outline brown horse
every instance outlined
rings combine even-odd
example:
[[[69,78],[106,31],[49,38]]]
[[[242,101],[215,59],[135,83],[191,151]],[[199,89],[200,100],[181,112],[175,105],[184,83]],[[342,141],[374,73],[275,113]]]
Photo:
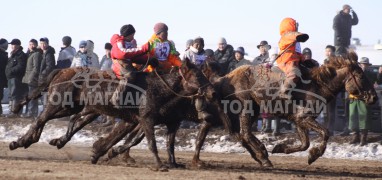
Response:
[[[301,74],[305,84],[297,84],[292,93],[293,100],[278,99],[278,92],[280,84],[282,83],[281,74],[273,72],[262,66],[247,66],[241,67],[229,74],[219,79],[213,84],[217,92],[220,92],[222,96],[222,103],[232,122],[233,132],[243,145],[250,153],[255,160],[260,159],[260,165],[262,158],[267,157],[265,148],[250,131],[253,121],[253,116],[257,117],[260,111],[265,111],[279,117],[288,119],[296,124],[298,134],[302,143],[298,146],[288,146],[285,144],[279,144],[274,147],[272,153],[291,153],[299,151],[303,151],[309,148],[308,130],[312,130],[318,132],[323,140],[319,147],[314,147],[310,150],[308,163],[311,164],[325,152],[326,146],[329,136],[328,131],[315,121],[316,118],[323,109],[322,103],[326,104],[329,100],[333,99],[340,90],[344,88],[350,93],[359,97],[369,104],[376,102],[377,98],[374,88],[367,80],[362,71],[356,62],[357,58],[356,53],[350,53],[348,57],[335,57],[331,59],[329,64],[314,69],[310,71],[306,69]],[[109,153],[109,157],[114,157],[115,155],[126,151],[125,157],[130,158],[129,149],[140,141],[144,135],[138,126],[131,135],[126,140],[125,145],[114,149]],[[203,142],[211,126],[208,123],[201,126],[196,144],[196,151],[193,159],[193,163],[200,163],[199,156]],[[210,79],[215,73],[208,68],[204,72]],[[229,109],[230,103],[236,105],[242,105],[241,110],[237,111],[238,108]]]
[[[249,131],[252,123],[250,119],[251,111],[247,111],[252,106],[254,110],[252,115],[256,116],[261,112],[265,112],[283,118],[290,120],[296,124],[298,134],[301,141],[301,145],[293,146],[288,146],[285,144],[279,144],[274,147],[271,153],[290,153],[307,150],[310,144],[309,142],[308,131],[312,130],[320,134],[323,141],[318,147],[313,147],[309,152],[309,156],[308,163],[311,164],[325,152],[327,142],[329,138],[328,130],[323,127],[315,120],[324,108],[327,102],[334,98],[344,88],[348,92],[364,100],[368,105],[377,102],[377,96],[372,84],[367,79],[357,62],[358,56],[353,52],[344,57],[333,57],[329,60],[329,64],[310,70],[302,68],[301,76],[302,81],[293,88],[288,90],[292,93],[292,99],[280,99],[278,96],[280,85],[283,81],[279,73],[275,73],[271,71],[263,66],[243,66],[218,80],[214,85],[223,96],[224,108],[228,113],[232,121],[233,132],[240,139],[246,140],[253,137]],[[236,109],[228,108],[236,101],[241,102],[242,110],[238,112],[232,112]]]
[[[25,135],[20,138],[15,142],[10,143],[11,150],[21,147],[27,148],[33,143],[38,141],[44,126],[51,119],[73,115],[69,125],[71,130],[75,125],[75,130],[69,131],[63,139],[57,139],[50,143],[62,146],[68,141],[74,133],[93,120],[100,114],[102,114],[119,117],[126,120],[127,127],[129,132],[139,123],[141,126],[146,128],[146,134],[151,134],[153,136],[147,136],[150,149],[153,153],[158,168],[162,167],[156,148],[154,135],[148,131],[154,130],[152,118],[138,118],[139,112],[146,112],[155,111],[178,96],[181,96],[187,99],[194,98],[206,106],[214,99],[215,93],[210,83],[203,75],[199,69],[188,61],[185,61],[179,71],[159,77],[162,81],[158,81],[158,77],[154,74],[138,73],[136,83],[130,91],[134,97],[126,95],[126,99],[121,100],[126,107],[117,109],[108,103],[113,90],[119,82],[113,78],[113,74],[86,68],[73,68],[56,71],[50,75],[48,83],[36,90],[22,105],[27,103],[31,99],[35,99],[41,96],[41,91],[48,88],[48,103],[43,111]],[[182,105],[187,107],[179,106],[180,110],[189,108],[190,104],[183,101]],[[169,128],[169,134],[174,134],[173,129],[177,129],[175,123],[173,127]],[[83,122],[76,125],[76,121]],[[173,117],[179,117],[175,113]],[[163,117],[160,121],[166,121]],[[175,119],[173,118],[167,120],[170,121]],[[116,139],[117,142],[121,139]]]

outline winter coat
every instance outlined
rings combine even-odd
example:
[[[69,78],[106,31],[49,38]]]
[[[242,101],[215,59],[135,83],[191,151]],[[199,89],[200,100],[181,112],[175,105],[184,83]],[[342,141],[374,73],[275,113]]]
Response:
[[[218,48],[214,53],[214,56],[216,61],[220,64],[221,70],[220,74],[221,76],[227,74],[228,72],[228,67],[230,63],[230,62],[234,61],[234,49],[231,45],[227,45],[224,50],[220,51]]]
[[[254,64],[252,65],[264,64],[262,63],[270,62],[269,53],[267,53],[264,55],[261,54],[255,58],[252,63]]]
[[[190,49],[188,49],[185,53],[183,57],[183,61],[184,60],[187,58],[193,63],[198,66],[201,66],[206,59],[206,56],[204,54],[204,50],[203,50],[200,52],[198,52],[198,50],[191,46]]]
[[[251,62],[250,61],[243,58],[243,59],[239,61],[235,60],[231,61],[228,67],[228,72],[226,73],[228,73],[241,66],[246,65],[251,65]]]
[[[20,48],[11,54],[10,59],[9,57],[5,72],[8,80],[14,78],[19,78],[21,82],[21,80],[23,77],[25,73],[27,61],[27,57],[25,53],[22,51],[23,49],[20,45]]]
[[[43,57],[41,63],[39,77],[39,84],[40,84],[46,81],[46,79],[51,72],[55,69],[55,50],[53,47],[49,46],[46,51],[43,52],[42,57]]]
[[[350,41],[352,34],[352,33],[351,29],[353,25],[357,25],[359,20],[358,19],[357,15],[353,10],[353,17],[349,14],[347,14],[342,11],[341,11],[334,17],[333,24],[333,28],[335,32],[334,35],[334,45],[337,46],[344,46],[348,47],[350,45]]]
[[[100,63],[100,70],[104,71],[109,70],[110,70],[113,63],[111,58],[109,58],[105,55],[104,55]]]
[[[297,23],[294,19],[290,18],[286,18],[281,22],[280,27],[280,32],[281,38],[278,44],[280,49],[281,53],[285,51],[285,53],[278,58],[276,62],[277,62],[279,68],[285,72],[286,72],[286,69],[284,69],[285,65],[290,62],[298,62],[302,60],[301,48],[299,44],[300,43],[296,43],[297,36],[302,35],[302,33],[298,32],[297,31]],[[293,45],[289,46],[290,44],[291,44]],[[288,46],[290,47],[287,49]]]
[[[78,51],[75,55],[73,59],[72,63],[70,67],[94,67],[98,69],[99,68],[99,64],[98,57],[95,53],[93,53],[90,55],[87,53],[83,53],[80,51]]]
[[[8,53],[1,49],[0,50],[0,88],[8,87],[7,86],[7,78],[5,73],[6,65],[7,67],[8,57]]]
[[[40,70],[42,58],[42,53],[41,49],[37,49],[37,48],[32,51],[29,51],[28,49],[27,56],[28,56],[25,74],[22,80],[22,82],[27,84],[31,86],[37,86],[38,84],[38,82]]]
[[[74,47],[70,46],[66,47],[63,47],[59,53],[58,59],[57,60],[57,64],[56,68],[59,69],[69,68],[71,64],[75,54],[76,54],[76,49]]]
[[[125,41],[123,36],[117,35],[119,34],[114,34],[111,39],[110,42],[112,44],[111,57],[112,59],[125,60],[130,59],[130,60],[135,58],[136,57],[141,56],[148,52],[148,44],[145,44],[145,45],[141,47],[137,47],[135,39],[130,42]]]
[[[167,73],[171,70],[172,66],[176,66],[180,67],[182,63],[178,55],[179,55],[173,43],[172,43],[168,40],[164,41],[158,37],[154,33],[148,43],[149,47],[149,56],[157,58],[159,62],[158,66],[156,69],[161,72],[166,73]],[[150,64],[147,68],[149,72],[153,71],[154,69]]]

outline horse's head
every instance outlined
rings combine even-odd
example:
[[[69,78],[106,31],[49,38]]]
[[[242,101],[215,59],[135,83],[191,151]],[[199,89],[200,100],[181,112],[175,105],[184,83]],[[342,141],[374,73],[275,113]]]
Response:
[[[203,74],[208,78],[211,83],[215,82],[220,76],[219,77],[220,68],[219,64],[216,62],[205,62],[201,67]]]
[[[196,91],[198,95],[205,95],[208,99],[212,100],[216,95],[215,91],[210,82],[200,69],[197,66],[190,62],[190,60],[186,59],[180,68],[179,73],[181,74],[182,78],[182,83],[184,90],[190,93],[196,93]]]
[[[378,97],[373,84],[369,82],[364,72],[360,67],[357,62],[358,56],[354,53],[356,52],[351,52],[344,58],[347,58],[349,64],[348,69],[347,75],[345,79],[345,88],[347,92],[351,94],[360,99],[364,100],[366,104],[371,104],[375,103],[378,99]]]

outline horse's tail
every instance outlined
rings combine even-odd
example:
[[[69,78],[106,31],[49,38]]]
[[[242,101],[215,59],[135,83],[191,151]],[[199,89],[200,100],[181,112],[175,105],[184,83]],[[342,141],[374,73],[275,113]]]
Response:
[[[21,102],[17,104],[12,108],[12,112],[14,113],[18,113],[21,109],[22,111],[23,106],[30,102],[32,100],[34,100],[41,97],[43,95],[42,92],[47,91],[51,82],[55,76],[59,73],[61,69],[55,69],[49,74],[45,82],[41,83],[32,93],[28,93],[28,94]]]

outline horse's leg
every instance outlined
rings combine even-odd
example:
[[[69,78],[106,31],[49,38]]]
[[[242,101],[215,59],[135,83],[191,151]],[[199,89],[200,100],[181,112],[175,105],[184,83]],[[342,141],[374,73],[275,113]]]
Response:
[[[151,117],[154,115],[150,115],[148,116],[144,116],[140,118],[140,123],[145,134],[148,144],[148,146],[154,157],[154,160],[156,164],[156,166],[151,169],[155,171],[161,170],[159,171],[166,171],[167,169],[167,167],[163,165],[159,157],[157,148],[156,144],[154,124],[155,120],[155,118]]]
[[[168,130],[167,133],[167,145],[166,143],[167,148],[168,158],[168,162],[171,168],[177,168],[182,166],[176,163],[174,150],[175,148],[175,139],[176,133],[179,128],[180,124],[181,123],[177,122],[175,123],[170,123],[166,124]]]
[[[60,116],[59,116],[55,115],[62,110],[62,106],[55,106],[48,104],[47,106],[40,115],[39,115],[34,124],[32,124],[27,132],[20,138],[16,141],[11,142],[9,145],[10,150],[13,150],[19,148],[17,147],[22,147],[27,148],[32,144],[38,142],[39,139],[45,124],[48,121],[55,118],[59,118]],[[64,115],[61,116],[62,118]],[[66,113],[61,113],[64,114]]]
[[[285,144],[278,144],[273,148],[272,153],[283,153],[288,154],[300,151],[304,151],[308,149],[310,145],[308,133],[308,130],[300,125],[299,124],[301,123],[297,122],[296,129],[300,139],[301,143],[301,145],[293,146],[288,146]]]
[[[240,116],[240,136],[242,144],[249,152],[251,154],[252,158],[256,160],[261,166],[268,167],[274,167],[268,158],[268,153],[264,145],[251,133],[251,129],[253,122],[249,116],[249,114],[245,114],[244,110]]]
[[[74,134],[80,130],[85,126],[95,120],[99,115],[100,114],[89,114],[84,116],[86,117],[81,117],[83,116],[81,112],[80,114],[77,114],[72,117],[71,117],[68,128],[66,134],[56,139],[52,139],[49,143],[50,145],[57,146],[58,149],[60,149],[65,146],[68,141],[70,141]]]
[[[119,123],[113,128],[111,133],[109,133],[107,137],[103,138],[104,137],[99,138],[93,145],[93,154],[91,157],[91,161],[93,164],[97,163],[98,159],[106,153],[111,147],[117,143],[131,131],[138,124],[134,123],[125,121]]]
[[[200,152],[203,145],[206,137],[209,131],[212,124],[206,121],[202,121],[204,122],[202,123],[200,129],[198,133],[196,142],[195,143],[195,151],[192,162],[192,166],[196,167],[200,167],[203,166],[203,162],[200,159]]]
[[[125,140],[124,145],[119,146],[114,148],[111,148],[108,152],[108,158],[109,160],[115,157],[120,154],[124,153],[124,157],[125,161],[133,163],[135,163],[135,161],[131,156],[130,158],[129,152],[130,148],[140,143],[144,136],[143,130],[142,130],[140,125],[139,124],[130,132]]]
[[[140,127],[138,133],[134,138],[133,140],[132,138],[132,143],[130,143],[128,147],[124,152],[123,157],[124,161],[132,163],[135,163],[135,161],[130,155],[130,151],[131,147],[138,145],[143,139],[144,139],[145,135],[142,129]]]
[[[310,165],[311,164],[317,160],[317,159],[323,155],[326,149],[328,140],[329,140],[329,130],[323,127],[316,121],[312,117],[308,117],[303,123],[304,123],[303,125],[307,128],[309,128],[318,133],[321,135],[322,141],[319,147],[314,147],[309,150],[308,164]]]

